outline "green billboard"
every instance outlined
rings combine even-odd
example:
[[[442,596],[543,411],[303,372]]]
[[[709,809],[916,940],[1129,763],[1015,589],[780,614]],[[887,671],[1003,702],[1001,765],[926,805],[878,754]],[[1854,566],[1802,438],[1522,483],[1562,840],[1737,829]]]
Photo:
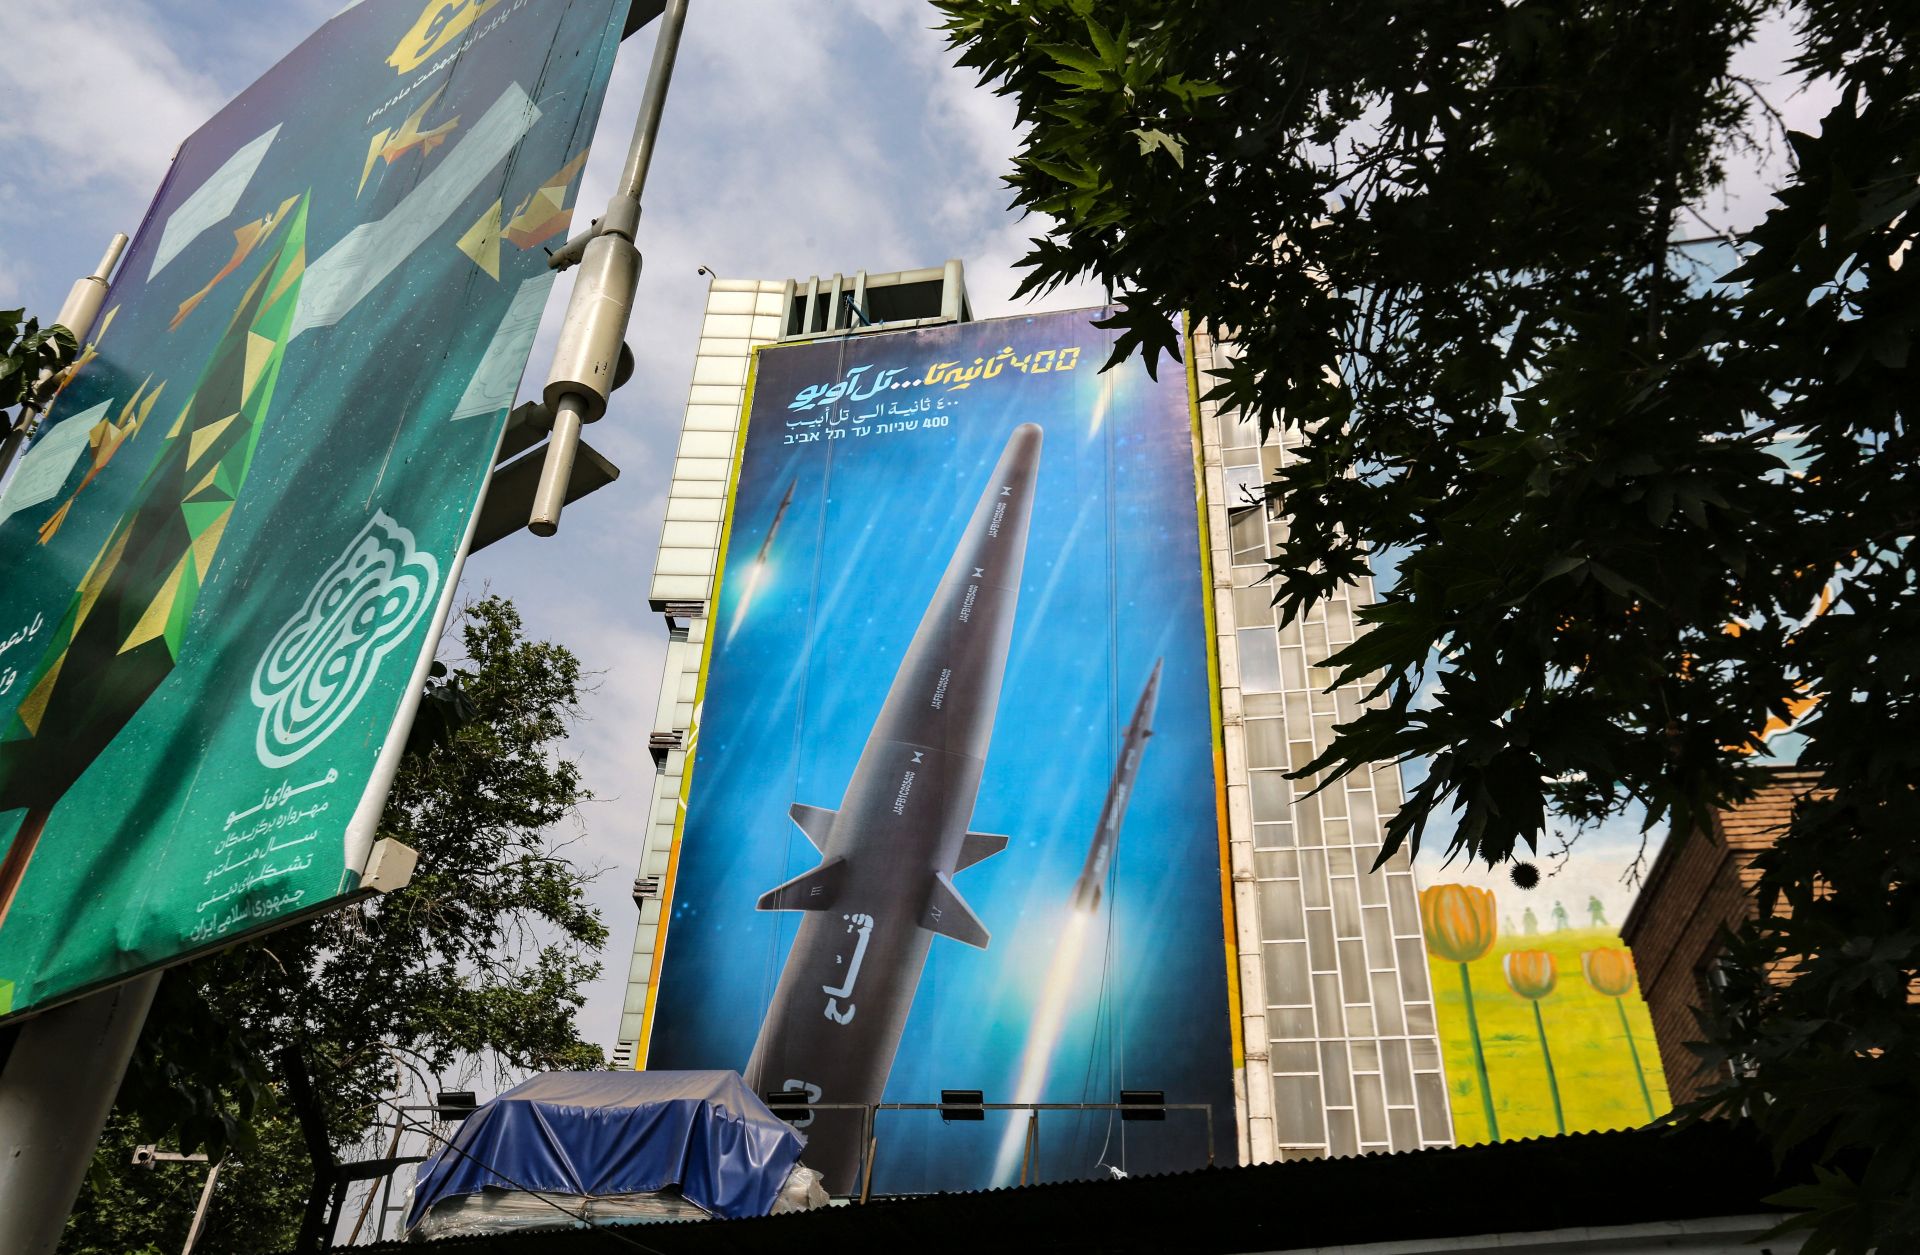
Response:
[[[543,247],[563,239],[628,0],[362,0],[331,20],[185,142],[121,266],[90,348],[0,496],[0,1017],[18,1013],[334,905],[360,889],[381,808],[460,569],[474,517],[553,277]]]

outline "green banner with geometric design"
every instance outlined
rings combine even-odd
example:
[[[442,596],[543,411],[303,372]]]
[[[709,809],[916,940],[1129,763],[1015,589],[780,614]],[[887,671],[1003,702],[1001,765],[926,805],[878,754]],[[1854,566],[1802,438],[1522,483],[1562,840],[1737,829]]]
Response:
[[[323,909],[358,891],[387,789],[457,578],[477,508],[553,277],[544,247],[563,239],[629,0],[363,0],[337,15],[185,142],[120,268],[87,351],[0,496],[0,1017],[18,1013]]]

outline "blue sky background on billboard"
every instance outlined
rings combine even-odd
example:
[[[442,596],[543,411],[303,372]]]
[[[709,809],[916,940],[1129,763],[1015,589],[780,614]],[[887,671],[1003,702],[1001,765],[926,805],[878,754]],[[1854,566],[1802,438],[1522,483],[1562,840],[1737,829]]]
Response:
[[[574,745],[598,801],[587,810],[579,857],[608,867],[594,893],[614,930],[606,973],[591,992],[582,1030],[607,1045],[616,1035],[633,907],[626,888],[644,838],[650,765],[643,747],[655,704],[665,634],[644,602],[706,289],[698,265],[732,277],[785,277],[861,266],[877,271],[965,257],[973,303],[981,316],[1012,312],[1013,264],[1035,226],[1008,215],[1001,177],[1016,146],[1012,103],[976,89],[971,74],[953,69],[928,7],[902,0],[695,0],[650,182],[640,242],[645,258],[634,339],[639,369],[590,438],[625,470],[620,484],[570,509],[558,543],[521,536],[482,553],[467,567],[467,582],[518,598],[533,630],[568,642],[602,676]],[[191,4],[153,0],[9,0],[0,6],[0,219],[0,303],[51,315],[74,280],[92,268],[112,231],[134,231],[178,142],[339,8],[342,0],[196,0]],[[623,47],[578,202],[592,213],[605,201],[620,165],[654,37],[644,30]],[[1750,177],[1707,208],[1717,224],[1751,222],[1765,206]],[[560,282],[534,350],[530,374],[544,370],[568,283]],[[1814,93],[1777,102],[1795,125],[1810,126],[1831,100]],[[1776,29],[1745,68],[1764,83],[1788,46]],[[1097,304],[1102,294],[1088,288],[1047,297],[1047,309]]]
[[[953,883],[993,937],[985,951],[936,939],[890,1076],[888,1101],[927,1101],[941,1088],[979,1088],[1010,1102],[1053,953],[1062,940],[1129,719],[1157,660],[1165,660],[1158,705],[1085,956],[1071,976],[1066,1015],[1045,1102],[1107,1102],[1126,1085],[1164,1090],[1171,1101],[1230,1105],[1228,1015],[1203,603],[1185,379],[1172,370],[1153,383],[1137,362],[1102,377],[1112,337],[1070,314],[762,352],[719,605],[650,1065],[745,1067],[801,916],[755,911],[758,896],[821,861],[786,813],[794,801],[836,810],[920,618],[1011,432],[1029,421],[1044,431],[1021,585],[987,762],[969,827],[1011,837],[1007,850],[959,873]],[[913,1191],[978,1185],[1006,1119],[995,1116],[973,1137],[911,1124],[887,1131],[886,1189]],[[1127,1160],[1109,1119],[1057,1117],[1043,1132],[1049,1171],[1093,1171],[1101,1154],[1141,1172],[1200,1162],[1201,1128],[1190,1120],[1158,1161]],[[999,375],[954,388],[932,384],[929,364],[994,355],[1004,344],[1023,360],[1056,359],[1073,368]],[[812,386],[851,376],[878,390],[870,399],[791,411]],[[774,555],[740,615],[759,547],[790,484],[795,491]]]

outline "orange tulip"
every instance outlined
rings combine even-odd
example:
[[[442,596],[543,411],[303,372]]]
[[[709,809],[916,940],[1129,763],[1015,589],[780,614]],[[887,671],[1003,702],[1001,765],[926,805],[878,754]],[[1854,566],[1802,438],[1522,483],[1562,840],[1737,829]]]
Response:
[[[1427,946],[1431,953],[1442,960],[1465,963],[1477,960],[1487,954],[1497,939],[1495,897],[1491,891],[1460,884],[1436,884],[1420,892],[1420,905]]]
[[[1632,992],[1635,986],[1635,969],[1631,953],[1624,949],[1602,948],[1584,952],[1581,959],[1583,974],[1587,982],[1594,990],[1610,998],[1620,998]]]
[[[1553,992],[1557,983],[1557,971],[1554,958],[1549,952],[1536,950],[1511,951],[1505,956],[1503,964],[1507,982],[1515,993],[1531,1003],[1558,1132],[1563,1135],[1567,1132],[1562,1101],[1547,1039],[1539,1001]]]
[[[1583,973],[1588,984],[1599,993],[1614,1000],[1625,1039],[1650,1121],[1657,1117],[1630,1022],[1625,1011],[1624,998],[1635,989],[1636,973],[1631,951],[1624,949],[1602,948],[1582,953]]]
[[[1504,958],[1504,968],[1507,982],[1517,995],[1530,1000],[1538,1000],[1552,993],[1557,983],[1557,971],[1554,957],[1545,950],[1510,951]]]

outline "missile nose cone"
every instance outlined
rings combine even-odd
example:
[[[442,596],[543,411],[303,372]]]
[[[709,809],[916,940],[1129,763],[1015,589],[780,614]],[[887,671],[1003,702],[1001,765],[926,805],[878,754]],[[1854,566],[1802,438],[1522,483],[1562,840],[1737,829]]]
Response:
[[[1005,453],[1018,465],[1029,465],[1037,461],[1044,436],[1043,430],[1037,423],[1028,422],[1016,427],[1009,438]]]

